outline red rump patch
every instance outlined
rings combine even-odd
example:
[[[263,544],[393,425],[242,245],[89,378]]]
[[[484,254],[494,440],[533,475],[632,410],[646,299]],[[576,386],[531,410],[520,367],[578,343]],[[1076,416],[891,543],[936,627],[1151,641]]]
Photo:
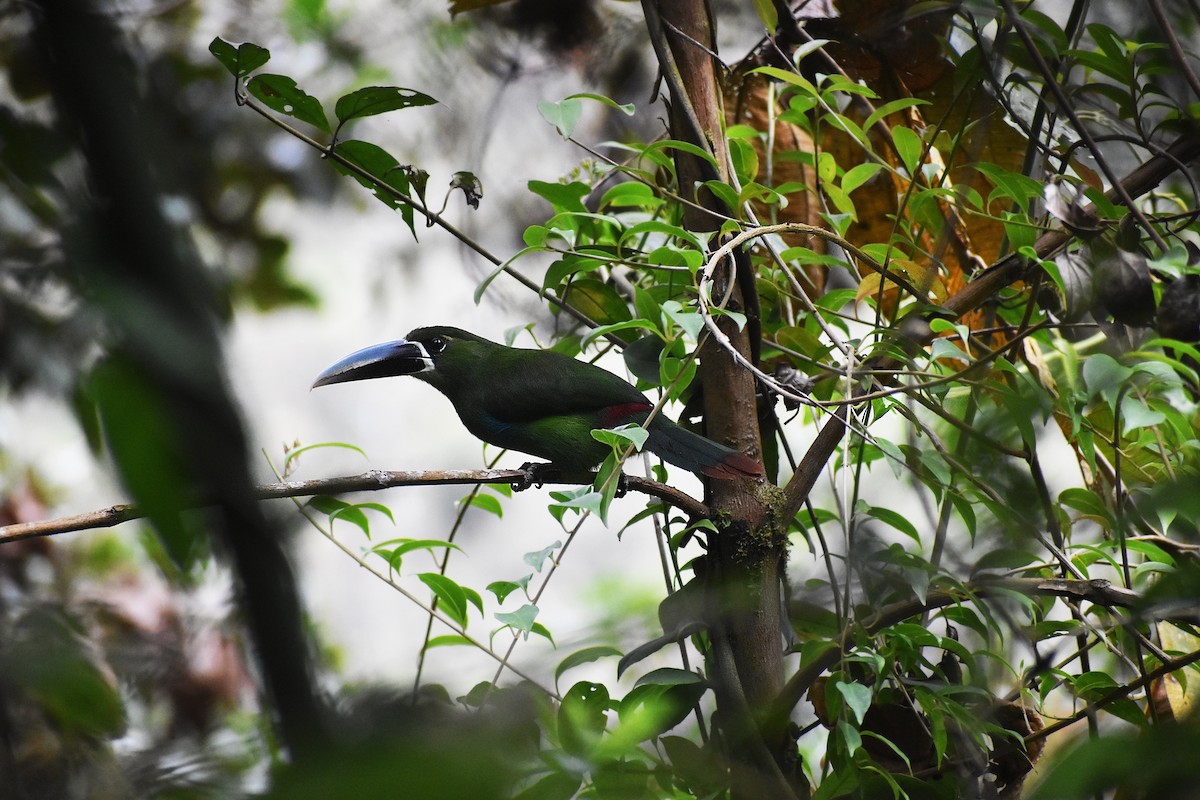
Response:
[[[600,427],[611,428],[634,421],[637,416],[647,414],[654,406],[649,403],[632,402],[609,406],[602,410]]]
[[[751,478],[761,477],[765,475],[763,468],[757,461],[742,453],[736,452],[715,465],[702,468],[701,473],[709,477],[726,480],[746,477]]]

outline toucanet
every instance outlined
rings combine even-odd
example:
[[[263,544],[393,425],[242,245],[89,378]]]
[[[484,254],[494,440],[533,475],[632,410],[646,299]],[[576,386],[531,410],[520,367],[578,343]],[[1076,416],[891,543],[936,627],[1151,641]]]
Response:
[[[612,449],[592,437],[591,431],[633,423],[644,424],[654,405],[637,388],[605,369],[552,351],[507,347],[453,327],[436,326],[415,329],[404,339],[371,346],[347,356],[320,374],[313,386],[409,374],[435,387],[450,400],[466,428],[484,442],[549,460],[565,470],[583,470],[599,464]],[[649,420],[645,448],[667,462],[698,474],[720,479],[753,478],[764,475],[762,466],[749,456],[680,427],[660,413]]]

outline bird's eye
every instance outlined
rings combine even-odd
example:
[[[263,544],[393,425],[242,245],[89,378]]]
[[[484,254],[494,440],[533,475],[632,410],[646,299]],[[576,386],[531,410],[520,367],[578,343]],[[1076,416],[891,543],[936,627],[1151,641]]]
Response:
[[[443,337],[437,336],[430,339],[428,343],[428,350],[431,355],[435,355],[444,351],[447,345],[447,340]]]

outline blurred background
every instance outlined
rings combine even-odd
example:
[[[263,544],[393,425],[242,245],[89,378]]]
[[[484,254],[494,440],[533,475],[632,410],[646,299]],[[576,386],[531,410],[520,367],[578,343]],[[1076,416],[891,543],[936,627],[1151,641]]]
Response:
[[[352,133],[429,172],[429,201],[436,209],[452,173],[469,169],[483,182],[483,201],[477,212],[452,195],[447,218],[502,259],[520,249],[523,227],[546,217],[546,203],[526,190],[526,178],[557,182],[591,158],[538,117],[536,104],[591,90],[639,108],[632,118],[589,103],[575,136],[588,143],[656,135],[664,125],[650,104],[654,74],[638,7],[627,4],[525,0],[458,17],[437,0],[392,3],[296,1],[264,3],[120,3],[109,9],[173,155],[150,165],[166,189],[162,208],[171,224],[189,233],[225,307],[224,347],[229,384],[246,424],[255,480],[272,483],[289,447],[327,442],[346,442],[362,449],[321,448],[293,463],[294,479],[320,478],[379,469],[477,468],[485,465],[483,447],[460,426],[448,401],[417,381],[378,381],[309,391],[314,375],[345,354],[427,324],[454,324],[499,341],[515,330],[518,345],[533,346],[568,328],[505,275],[495,280],[477,306],[471,296],[493,267],[462,244],[418,219],[415,233],[359,185],[336,174],[319,154],[234,102],[231,77],[207,50],[213,37],[258,43],[273,54],[265,70],[282,73],[325,102],[364,85],[398,85],[429,93],[442,103],[357,121]],[[81,162],[56,127],[54,104],[31,31],[34,9],[10,5],[0,18],[0,128],[4,172],[0,187],[0,344],[5,378],[0,387],[0,478],[6,522],[79,514],[128,500],[110,462],[89,441],[88,414],[79,401],[79,385],[99,356],[103,325],[80,299],[71,271],[71,196],[87,191]],[[297,515],[289,500],[271,504],[287,525],[307,614],[340,679],[410,685],[417,667],[414,630],[425,626],[426,614],[339,552]],[[580,643],[581,631],[608,631],[610,642],[644,640],[656,632],[655,612],[663,581],[652,525],[625,534],[588,522],[543,601],[539,620],[554,634],[561,656]],[[142,554],[146,523],[131,522],[114,529],[72,533],[4,549],[21,581],[62,575],[30,564],[42,557],[71,561],[99,595],[135,587],[184,615],[207,617],[218,627],[228,610],[228,574],[209,560],[170,593]],[[565,540],[566,532],[547,512],[544,488],[502,500],[503,516],[473,508],[465,519],[450,571],[465,586],[520,579],[534,571],[522,557]],[[396,524],[372,514],[372,539],[444,537],[453,525],[465,487],[399,489],[355,499],[390,505]],[[495,662],[468,647],[431,650],[426,675],[458,693],[489,677]],[[549,642],[536,636],[518,646],[516,661],[544,677],[557,662]],[[754,42],[756,23],[743,10],[722,20],[722,35],[738,53]],[[371,545],[355,527],[341,522],[334,531],[355,549]],[[417,552],[405,571],[433,570],[433,557]],[[615,519],[635,514],[643,500],[619,500]],[[546,264],[526,261],[515,267],[537,279]],[[680,474],[681,487],[698,496],[701,486]],[[473,632],[483,638],[499,624],[490,619]],[[499,465],[515,467],[527,459],[511,453]]]

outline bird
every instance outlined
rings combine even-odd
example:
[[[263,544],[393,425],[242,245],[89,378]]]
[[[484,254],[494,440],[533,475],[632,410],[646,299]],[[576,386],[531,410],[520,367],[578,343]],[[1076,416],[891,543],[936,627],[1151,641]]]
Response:
[[[582,471],[597,466],[612,449],[592,436],[591,431],[633,423],[645,424],[648,434],[644,447],[667,462],[697,474],[723,480],[762,478],[764,471],[759,462],[745,454],[687,430],[659,413],[645,423],[655,404],[632,385],[607,370],[554,351],[508,347],[452,326],[418,327],[402,339],[373,345],[352,353],[320,373],[312,387],[408,374],[434,387],[450,400],[467,431],[487,443],[544,459],[565,470]]]

